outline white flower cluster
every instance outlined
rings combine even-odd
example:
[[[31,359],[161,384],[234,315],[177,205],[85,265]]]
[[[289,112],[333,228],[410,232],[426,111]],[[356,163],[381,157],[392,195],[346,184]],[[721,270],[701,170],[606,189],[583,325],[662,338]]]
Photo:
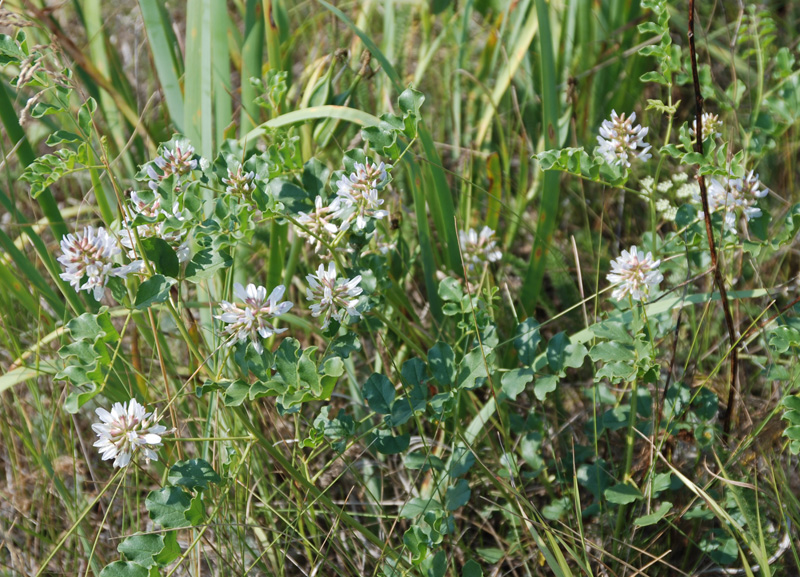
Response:
[[[150,178],[148,185],[153,191],[157,190],[159,183],[173,175],[180,177],[198,168],[198,160],[193,158],[195,154],[195,148],[185,140],[181,140],[176,143],[173,149],[167,149],[163,151],[162,155],[158,156],[153,162],[160,172],[156,171],[152,164],[148,164],[146,168],[147,173]]]
[[[729,178],[721,181],[712,178],[708,187],[708,197],[709,209],[712,213],[723,210],[725,227],[730,230],[734,229],[736,224],[736,210],[741,208],[747,220],[760,217],[762,213],[760,208],[756,204],[756,199],[763,198],[768,194],[768,190],[761,187],[758,175],[751,171],[743,178]],[[699,188],[694,198],[695,202],[701,202]],[[699,212],[700,219],[704,217],[704,211]]]
[[[389,182],[386,168],[383,162],[376,164],[368,161],[364,164],[354,163],[355,170],[349,175],[341,178],[337,183],[337,195],[330,206],[333,218],[340,221],[339,230],[348,229],[354,222],[356,230],[363,230],[367,225],[368,219],[381,219],[389,215],[388,211],[378,208],[384,204],[384,200],[377,193]]]
[[[722,136],[723,122],[719,119],[718,115],[707,112],[702,113],[702,121],[703,139],[710,137],[714,138],[719,138]],[[695,121],[692,125],[689,132],[692,137],[696,137],[696,126],[697,122],[695,118]]]
[[[387,168],[383,162],[375,163],[368,160],[364,163],[355,163],[353,172],[342,177],[336,184],[337,188],[336,195],[328,206],[320,195],[316,197],[314,210],[309,213],[301,212],[297,222],[301,226],[296,228],[298,235],[309,240],[316,253],[320,254],[326,252],[325,245],[334,240],[337,234],[352,228],[358,231],[365,229],[370,219],[380,220],[388,216],[388,211],[380,208],[386,202],[378,195],[388,182]]]
[[[618,285],[612,293],[612,297],[619,300],[629,294],[634,301],[646,300],[649,296],[651,289],[657,288],[663,279],[663,275],[659,272],[660,260],[654,260],[650,252],[644,253],[638,250],[636,246],[632,246],[630,251],[623,250],[619,257],[611,262],[612,270],[606,277],[609,282]]]
[[[243,302],[243,307],[223,300],[218,304],[224,313],[215,317],[228,325],[223,329],[229,336],[227,346],[250,339],[259,355],[264,350],[260,340],[286,331],[288,329],[275,327],[270,321],[288,312],[294,304],[287,301],[281,301],[285,292],[285,288],[282,284],[278,286],[267,296],[267,288],[250,283],[246,288],[239,283],[234,283],[234,295]]]
[[[345,278],[337,279],[337,272],[334,263],[330,262],[326,271],[324,264],[320,264],[316,274],[310,274],[306,276],[308,287],[306,292],[307,300],[315,303],[310,306],[314,317],[324,316],[323,330],[329,326],[331,318],[341,323],[346,313],[351,318],[359,318],[360,314],[355,308],[358,302],[358,297],[364,291],[359,285],[362,279],[361,274],[349,280]]]
[[[238,165],[236,172],[232,171],[229,167],[227,170],[228,176],[222,179],[222,183],[226,185],[226,192],[229,194],[243,196],[253,192],[255,188],[254,181],[255,177],[255,173],[251,171],[245,173],[242,166]]]
[[[314,248],[315,253],[319,253],[323,252],[323,239],[333,240],[339,229],[337,225],[332,222],[333,216],[333,212],[330,206],[325,206],[322,196],[317,196],[315,200],[315,210],[309,213],[301,212],[297,222],[304,228],[297,227],[297,233],[302,237],[307,238],[309,242]]]
[[[133,232],[130,222],[139,214],[152,218],[157,218],[161,215],[181,221],[185,220],[177,201],[173,204],[171,213],[161,208],[161,197],[156,194],[153,203],[146,203],[136,192],[131,192],[129,211],[130,220],[124,222],[120,236],[120,242],[128,251],[128,256],[133,260],[137,258],[135,249],[136,245],[136,237]],[[160,222],[140,224],[136,228],[136,235],[142,240],[155,237],[165,240],[176,252],[180,263],[186,262],[190,256],[189,244],[185,240],[187,230],[168,230],[165,222],[161,220]]]
[[[113,467],[124,467],[130,462],[133,455],[140,450],[144,455],[146,462],[153,460],[158,460],[157,450],[162,446],[162,437],[167,431],[166,427],[156,424],[157,418],[151,419],[151,413],[147,413],[145,408],[133,398],[127,404],[115,403],[110,412],[102,408],[96,409],[96,413],[101,422],[93,424],[92,428],[99,439],[92,445],[99,449],[103,460],[114,459]]]
[[[114,257],[122,252],[114,236],[110,236],[104,227],[95,228],[91,226],[86,226],[82,233],[68,234],[63,237],[60,243],[62,254],[58,259],[59,263],[64,267],[64,272],[59,275],[63,280],[68,282],[76,290],[84,290],[92,293],[95,300],[100,301],[109,278],[114,276],[124,278],[130,273],[138,270],[141,263],[135,262],[128,265],[119,265],[114,263]],[[87,282],[80,283],[85,277]]]
[[[630,168],[630,156],[636,157],[643,161],[648,160],[652,155],[648,153],[652,146],[643,141],[649,129],[640,125],[633,126],[637,114],[633,113],[627,119],[624,113],[620,116],[612,110],[611,119],[603,121],[597,139],[599,146],[597,151],[606,161],[610,165],[618,165]]]
[[[464,262],[470,272],[483,267],[485,264],[499,261],[502,257],[502,252],[497,245],[497,239],[493,230],[487,226],[483,226],[479,234],[473,229],[459,231],[459,242]]]

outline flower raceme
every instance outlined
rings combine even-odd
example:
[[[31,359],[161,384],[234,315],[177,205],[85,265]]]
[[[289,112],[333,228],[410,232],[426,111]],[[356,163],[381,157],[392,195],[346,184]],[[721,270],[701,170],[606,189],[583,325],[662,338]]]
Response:
[[[359,285],[362,279],[361,274],[351,279],[343,278],[337,280],[337,273],[334,263],[330,262],[326,271],[324,264],[320,264],[315,275],[310,274],[305,277],[309,285],[306,292],[307,300],[315,303],[310,306],[314,317],[324,316],[323,330],[328,327],[332,318],[341,323],[345,313],[351,318],[357,318],[361,315],[355,308],[358,302],[358,297],[364,291]]]
[[[473,271],[487,263],[496,262],[502,258],[502,252],[497,245],[497,241],[494,231],[487,226],[483,226],[479,234],[473,229],[459,231],[459,242],[465,265],[467,266],[468,270]]]
[[[610,165],[618,165],[630,168],[630,156],[636,157],[643,161],[648,160],[652,155],[648,153],[652,146],[643,141],[649,129],[640,125],[633,126],[636,116],[633,112],[627,119],[625,114],[619,115],[612,110],[611,119],[603,122],[599,130],[599,135],[597,139],[599,145],[598,152],[606,161]]]
[[[621,256],[611,262],[612,270],[607,276],[608,281],[618,285],[612,293],[612,297],[619,300],[630,294],[632,299],[637,301],[646,300],[649,296],[651,289],[657,288],[663,279],[663,275],[658,270],[661,260],[653,260],[651,252],[639,251],[636,246],[632,246],[630,251],[623,250]]]
[[[161,155],[156,158],[153,162],[161,172],[156,171],[152,165],[147,165],[146,169],[147,173],[150,178],[148,185],[153,191],[157,190],[159,183],[173,175],[180,177],[198,168],[198,160],[193,158],[195,154],[195,148],[185,140],[181,140],[176,143],[173,149],[165,149]]]
[[[718,115],[708,112],[704,112],[702,115],[702,126],[704,139],[710,136],[713,138],[718,138],[722,136],[723,122],[719,119]],[[696,119],[689,131],[690,135],[694,138],[696,135]]]
[[[138,270],[138,263],[133,263],[125,266],[115,265],[113,260],[121,251],[115,238],[108,234],[105,228],[86,226],[82,233],[68,234],[63,237],[60,243],[62,254],[58,259],[59,263],[64,267],[64,272],[59,275],[63,280],[68,282],[76,290],[84,290],[93,294],[95,300],[99,301],[103,296],[104,290],[109,278],[115,276],[124,278],[131,272]],[[87,278],[86,282],[81,285],[83,277]]]
[[[285,292],[285,288],[282,284],[278,286],[267,296],[267,288],[250,283],[246,288],[239,283],[234,283],[234,295],[243,302],[242,306],[225,301],[221,301],[219,305],[223,313],[215,317],[227,325],[224,330],[229,336],[227,346],[250,339],[255,349],[259,354],[263,352],[261,341],[275,334],[280,334],[288,329],[277,329],[270,321],[288,312],[294,304],[288,301],[281,301]]]
[[[130,223],[139,214],[152,218],[163,216],[183,222],[185,218],[180,210],[178,201],[174,203],[170,212],[161,208],[161,197],[156,194],[155,199],[152,203],[148,203],[136,193],[132,191],[129,204],[130,220],[123,222],[122,229],[120,233],[120,242],[128,251],[128,255],[132,260],[136,259],[136,237],[133,233]],[[183,263],[189,260],[190,254],[189,244],[185,240],[186,230],[168,231],[164,220],[160,222],[141,224],[136,227],[136,233],[140,240],[153,237],[165,240],[175,251],[179,262]]]
[[[367,226],[368,218],[381,219],[389,215],[388,211],[379,208],[385,201],[379,197],[378,191],[384,187],[389,180],[384,162],[377,164],[368,161],[364,164],[356,162],[354,166],[355,170],[350,174],[341,178],[337,183],[337,195],[330,206],[333,218],[342,222],[338,230],[344,230],[348,228],[355,222],[355,230],[362,230]]]
[[[763,198],[768,194],[768,190],[761,187],[758,174],[751,170],[744,178],[729,178],[722,181],[712,178],[708,190],[708,200],[710,212],[724,211],[725,228],[732,231],[736,225],[736,209],[741,208],[747,220],[760,217],[762,213],[761,209],[756,205],[756,199]],[[693,200],[700,202],[699,190]],[[704,213],[700,210],[699,218],[704,218]]]
[[[156,451],[162,446],[162,437],[167,431],[166,427],[156,424],[157,418],[151,418],[152,414],[147,412],[144,406],[138,403],[134,398],[127,403],[115,403],[110,412],[102,408],[96,409],[96,413],[101,422],[93,424],[92,428],[99,439],[92,445],[99,449],[103,460],[114,459],[113,467],[125,467],[131,460],[133,455],[138,451],[143,452],[146,462],[159,459]]]

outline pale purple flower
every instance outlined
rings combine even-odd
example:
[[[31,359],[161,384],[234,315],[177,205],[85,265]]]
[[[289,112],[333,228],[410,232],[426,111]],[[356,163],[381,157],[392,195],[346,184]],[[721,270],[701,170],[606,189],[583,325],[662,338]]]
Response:
[[[351,174],[341,178],[337,183],[337,195],[330,206],[334,219],[342,221],[338,230],[344,230],[348,228],[355,222],[355,230],[361,230],[365,228],[369,219],[382,219],[389,215],[388,211],[378,208],[384,204],[384,199],[380,198],[378,192],[387,184],[388,176],[384,163],[375,164],[368,161],[364,164],[360,163],[354,163],[355,170]]]
[[[57,259],[64,268],[64,272],[60,274],[61,278],[69,283],[76,290],[84,290],[93,294],[96,301],[101,300],[109,277],[114,276],[125,278],[131,270],[130,266],[116,267],[112,259],[121,252],[117,242],[103,227],[95,228],[87,225],[82,233],[68,234],[61,239],[60,246],[63,254]],[[88,279],[81,285],[82,278]]]
[[[303,226],[296,228],[298,235],[309,240],[309,242],[314,249],[315,253],[322,253],[324,247],[323,240],[332,242],[339,229],[332,221],[333,213],[330,207],[324,205],[323,197],[317,196],[315,200],[315,210],[309,213],[300,212],[297,220],[298,224]]]
[[[713,138],[718,138],[722,136],[723,122],[719,119],[718,115],[707,112],[702,113],[702,122],[703,138],[705,139],[710,136]],[[696,117],[689,131],[692,137],[696,137]]]
[[[227,185],[226,189],[226,193],[243,196],[252,193],[255,188],[254,181],[255,177],[255,173],[251,171],[245,173],[241,165],[238,165],[235,172],[229,168],[227,169],[228,177],[222,179],[222,182]]]
[[[768,190],[761,187],[758,175],[751,170],[744,178],[731,178],[720,180],[712,178],[707,189],[709,209],[711,213],[723,210],[725,227],[728,231],[736,228],[736,212],[740,207],[747,220],[760,217],[762,213],[761,209],[756,205],[756,199],[763,198],[768,194]],[[698,188],[694,196],[695,202],[701,202]],[[702,209],[699,214],[700,219],[705,217]]]
[[[198,168],[198,160],[193,158],[195,154],[195,148],[185,140],[179,140],[172,149],[164,149],[161,155],[156,158],[152,164],[148,164],[146,168],[147,173],[151,180],[148,185],[153,191],[157,190],[159,183],[173,175],[180,177]],[[153,167],[153,163],[161,171],[159,172]]]
[[[328,327],[332,318],[341,323],[346,313],[351,318],[357,318],[361,315],[355,308],[358,302],[358,296],[364,291],[359,285],[362,279],[361,274],[349,280],[345,278],[337,279],[337,272],[334,263],[330,262],[326,271],[324,264],[320,264],[316,274],[310,274],[305,277],[309,285],[306,292],[307,300],[315,303],[310,306],[312,312],[312,316],[317,317],[324,316],[323,330]]]
[[[618,285],[612,293],[612,297],[619,300],[629,294],[633,300],[642,301],[649,297],[651,289],[657,288],[664,276],[658,270],[661,260],[653,260],[651,252],[644,253],[633,246],[629,251],[623,250],[621,256],[611,262],[612,270],[607,276],[607,281]]]
[[[275,334],[281,334],[288,329],[274,327],[270,320],[285,314],[292,308],[293,304],[287,301],[280,302],[286,290],[283,285],[279,285],[267,297],[267,291],[265,287],[248,284],[246,288],[239,283],[234,283],[234,295],[243,302],[243,306],[225,301],[221,301],[219,305],[223,313],[215,317],[226,324],[224,332],[230,336],[227,342],[228,346],[250,339],[256,351],[260,354],[264,350],[260,339],[265,339]]]
[[[130,226],[130,222],[139,214],[152,218],[157,218],[161,216],[175,219],[182,222],[186,220],[180,209],[178,201],[173,204],[171,212],[161,208],[161,198],[157,193],[152,203],[145,202],[136,192],[132,192],[129,203],[129,210],[130,220],[124,221],[120,235],[120,242],[128,251],[128,255],[131,260],[137,260],[136,248],[136,239]],[[165,240],[175,251],[180,263],[186,262],[190,256],[189,246],[185,239],[187,230],[166,230],[166,224],[163,219],[159,222],[141,224],[136,227],[136,233],[140,240],[153,237]]]
[[[599,146],[597,151],[606,161],[610,165],[619,165],[630,168],[630,156],[636,157],[643,161],[647,160],[652,157],[649,151],[652,147],[643,140],[649,129],[640,125],[633,126],[637,114],[633,113],[627,119],[624,113],[620,116],[612,110],[611,120],[605,120],[600,127],[597,139]]]
[[[502,252],[497,245],[497,240],[494,231],[487,226],[484,226],[479,233],[472,229],[459,231],[459,242],[464,262],[467,267],[471,271],[481,268],[487,263],[498,262],[502,257]]]
[[[151,418],[151,413],[147,413],[145,407],[138,403],[134,398],[127,403],[115,403],[110,412],[102,408],[96,409],[96,413],[101,422],[93,424],[92,428],[98,437],[93,446],[98,448],[101,454],[102,460],[114,459],[113,467],[124,467],[130,462],[133,455],[138,451],[143,452],[147,464],[151,460],[158,460],[157,450],[162,446],[162,437],[167,431],[166,427],[156,424],[157,418]]]

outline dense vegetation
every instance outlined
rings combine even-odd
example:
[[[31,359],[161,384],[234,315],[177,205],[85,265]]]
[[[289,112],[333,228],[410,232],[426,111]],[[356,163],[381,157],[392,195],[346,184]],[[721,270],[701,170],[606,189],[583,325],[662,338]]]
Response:
[[[0,239],[0,401],[0,573],[10,575],[170,576],[175,575],[575,576],[580,575],[798,575],[800,408],[799,192],[796,137],[800,120],[799,6],[791,2],[674,2],[667,0],[369,0],[354,2],[264,0],[10,1],[0,4],[0,108],[2,159]]]

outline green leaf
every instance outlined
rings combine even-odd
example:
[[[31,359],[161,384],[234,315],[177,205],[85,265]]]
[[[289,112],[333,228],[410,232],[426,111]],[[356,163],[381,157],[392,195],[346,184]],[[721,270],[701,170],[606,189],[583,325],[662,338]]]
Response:
[[[148,569],[138,563],[130,561],[115,561],[101,570],[100,577],[149,577],[150,573]]]
[[[639,517],[634,520],[634,524],[639,527],[649,526],[655,524],[663,518],[672,508],[672,503],[666,502],[662,502],[656,510],[650,514]]]
[[[366,382],[362,389],[362,394],[371,409],[375,412],[381,414],[390,414],[392,405],[395,399],[395,390],[393,385],[385,375],[377,373],[373,373]]]
[[[589,354],[593,362],[601,361],[606,362],[632,362],[636,360],[635,352],[633,348],[615,341],[608,341],[599,343],[592,348]]]
[[[209,483],[220,484],[222,480],[209,463],[202,459],[193,459],[191,460],[179,461],[170,468],[167,479],[170,484],[184,487],[192,491],[199,490],[206,490]]]
[[[407,469],[412,470],[420,470],[424,472],[431,469],[442,471],[445,469],[445,464],[440,458],[434,455],[428,455],[420,451],[416,451],[406,455],[404,459],[404,464]]]
[[[325,358],[334,357],[339,357],[345,359],[347,359],[351,353],[361,350],[361,343],[355,332],[348,332],[339,336],[333,340],[328,348],[328,354]]]
[[[449,386],[455,382],[456,374],[455,355],[451,347],[446,343],[439,341],[428,351],[428,362],[432,375],[440,384]]]
[[[585,345],[578,343],[572,344],[569,338],[564,332],[560,332],[549,341],[546,354],[549,366],[555,372],[561,374],[568,368],[578,368],[582,365],[587,352]]]
[[[510,400],[515,401],[517,397],[534,378],[534,373],[532,369],[528,368],[516,369],[504,373],[501,379],[501,383],[502,393]]]
[[[462,446],[457,446],[453,451],[449,465],[448,475],[452,478],[460,477],[466,474],[474,464],[476,462],[476,458],[472,451]]]
[[[438,293],[444,302],[455,302],[460,303],[463,297],[463,293],[459,281],[451,277],[447,277],[440,282],[438,290]]]
[[[249,395],[252,387],[246,382],[241,380],[237,380],[228,385],[225,391],[224,400],[225,406],[233,407],[240,406]]]
[[[491,366],[493,362],[494,356],[493,350],[485,346],[481,349],[480,345],[468,353],[461,362],[459,366],[458,383],[458,387],[462,389],[472,390],[483,385],[488,376],[487,365]]]
[[[397,436],[393,436],[390,431],[382,430],[378,430],[370,435],[370,445],[374,447],[377,451],[385,455],[397,454],[406,450],[410,443],[410,436],[408,433]]]
[[[597,338],[624,344],[633,344],[634,341],[625,324],[613,321],[606,321],[595,324],[590,327],[591,332]]]
[[[173,279],[168,279],[158,273],[151,278],[143,282],[138,288],[135,300],[134,307],[138,310],[148,309],[151,305],[166,301],[169,297],[170,287],[177,282]]]
[[[153,521],[165,529],[172,529],[186,527],[191,525],[186,515],[192,506],[192,499],[190,495],[182,489],[178,487],[166,487],[157,491],[151,491],[146,499],[145,504]]]
[[[619,505],[625,505],[633,502],[643,497],[640,491],[631,485],[625,484],[617,484],[605,490],[604,494],[607,500],[611,503]]]
[[[445,508],[449,511],[453,511],[461,507],[467,503],[471,494],[471,490],[468,482],[464,479],[459,479],[455,485],[448,488],[446,492],[445,501]]]
[[[233,260],[228,253],[223,250],[217,251],[210,248],[204,248],[195,254],[186,267],[186,280],[196,283],[209,279],[219,270],[230,267],[233,263]]]
[[[529,366],[533,365],[536,357],[538,344],[541,340],[541,336],[539,330],[539,324],[534,318],[530,317],[518,325],[516,331],[516,336],[514,340],[514,346],[518,353],[520,360],[524,365]]]
[[[483,572],[481,566],[477,562],[473,560],[468,560],[464,565],[462,569],[462,577],[483,577]]]
[[[442,506],[438,500],[432,499],[413,498],[401,508],[399,514],[400,518],[413,519],[425,513],[433,511],[433,512],[442,511]]]
[[[144,252],[149,261],[153,264],[157,272],[168,277],[176,278],[179,274],[180,268],[179,260],[175,251],[164,239],[156,237],[141,239],[141,244]]]
[[[148,534],[135,534],[126,538],[120,544],[117,549],[129,561],[137,563],[144,567],[149,568],[157,564],[154,557],[160,554],[165,548],[165,536],[172,533],[150,533]]]
[[[543,375],[538,377],[537,376],[534,386],[534,393],[537,399],[543,403],[546,399],[547,395],[555,390],[560,379],[555,375]]]

